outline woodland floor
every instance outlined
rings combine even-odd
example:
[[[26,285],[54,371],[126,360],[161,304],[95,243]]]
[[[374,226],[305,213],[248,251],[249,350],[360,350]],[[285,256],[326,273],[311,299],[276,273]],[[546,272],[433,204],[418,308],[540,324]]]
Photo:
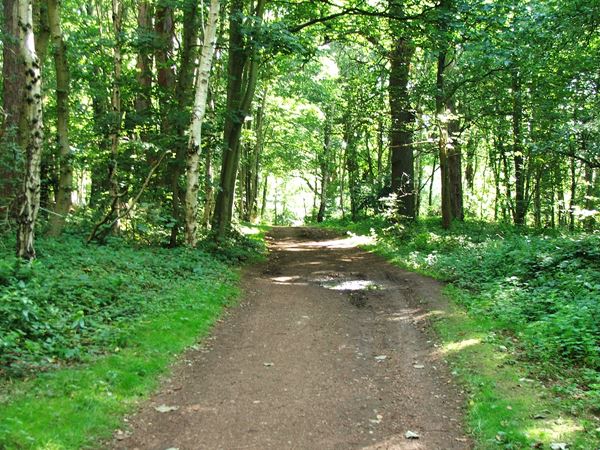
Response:
[[[353,239],[337,237],[324,230],[305,228],[273,228],[269,237],[271,253],[268,261],[245,270],[242,283],[244,293],[240,302],[215,327],[211,337],[183,355],[157,394],[142,406],[136,415],[129,418],[127,431],[117,434],[111,445],[117,449],[309,449],[468,449],[472,444],[463,431],[464,399],[435,343],[428,321],[431,316],[444,311],[447,305],[438,282],[394,267],[379,257],[359,249]],[[418,433],[419,439],[406,439],[406,431]],[[162,406],[178,408],[167,412],[156,411]]]

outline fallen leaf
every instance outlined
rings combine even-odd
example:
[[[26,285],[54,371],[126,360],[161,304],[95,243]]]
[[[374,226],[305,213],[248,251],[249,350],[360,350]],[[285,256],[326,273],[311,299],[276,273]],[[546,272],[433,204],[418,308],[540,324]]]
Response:
[[[175,411],[179,409],[179,406],[168,406],[164,404],[154,408],[157,411],[161,413],[165,413]]]
[[[408,439],[419,439],[420,437],[421,436],[417,433],[412,431],[407,431],[405,434],[405,438]]]

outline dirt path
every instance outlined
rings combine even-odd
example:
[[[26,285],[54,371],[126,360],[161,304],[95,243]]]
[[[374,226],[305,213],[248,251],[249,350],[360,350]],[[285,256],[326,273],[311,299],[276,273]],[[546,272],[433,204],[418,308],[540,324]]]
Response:
[[[427,331],[427,316],[445,305],[437,282],[394,268],[378,257],[358,249],[350,239],[336,238],[324,231],[307,228],[275,228],[271,233],[271,255],[268,262],[245,271],[243,300],[215,328],[212,336],[201,348],[187,352],[157,395],[129,420],[132,434],[114,441],[114,448],[167,450],[173,447],[182,450],[201,449],[465,449],[471,446],[462,430],[462,398]],[[161,413],[154,410],[157,405],[178,406],[175,411]],[[409,430],[419,434],[420,439],[408,440],[404,434]]]

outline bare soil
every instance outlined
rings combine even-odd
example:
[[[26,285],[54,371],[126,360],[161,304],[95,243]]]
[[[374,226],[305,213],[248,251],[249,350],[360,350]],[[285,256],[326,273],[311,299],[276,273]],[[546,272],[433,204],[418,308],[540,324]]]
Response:
[[[464,398],[454,381],[429,329],[429,319],[448,308],[438,282],[394,267],[379,257],[359,249],[352,239],[321,230],[308,228],[274,228],[270,234],[270,256],[267,262],[247,269],[243,275],[243,298],[215,327],[211,336],[182,357],[158,393],[128,420],[128,431],[117,434],[111,445],[117,449],[394,449],[468,449],[472,446],[463,429]],[[154,409],[162,405],[178,409],[161,413]],[[408,430],[419,435],[419,439],[407,439]]]

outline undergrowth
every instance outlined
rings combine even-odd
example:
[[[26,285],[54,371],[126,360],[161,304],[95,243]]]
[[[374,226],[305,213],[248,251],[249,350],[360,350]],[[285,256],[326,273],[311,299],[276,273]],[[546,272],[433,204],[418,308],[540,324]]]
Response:
[[[85,245],[82,236],[66,235],[59,240],[42,239],[37,242],[38,258],[31,264],[21,263],[12,256],[13,244],[9,241],[0,248],[0,448],[15,449],[38,448],[67,449],[96,445],[99,438],[107,438],[119,425],[123,415],[155,388],[160,374],[167,369],[174,356],[198,340],[218,317],[222,309],[236,296],[238,274],[233,265],[262,257],[265,247],[259,230],[252,236],[237,235],[217,246],[204,240],[195,251],[184,248],[168,249],[119,238],[111,238],[102,244]]]
[[[232,282],[232,273],[223,262],[204,252],[184,249],[165,249],[157,247],[136,247],[116,238],[105,245],[86,245],[77,235],[57,240],[41,240],[38,246],[39,258],[31,264],[18,262],[5,248],[0,255],[0,376],[23,376],[34,371],[51,369],[62,365],[89,360],[94,357],[126,346],[129,330],[140,316],[160,313],[169,309],[173,300],[173,287],[181,283],[203,282],[207,285]]]
[[[484,333],[476,337],[490,344],[509,360],[504,364],[515,364],[528,377],[534,377],[551,388],[552,394],[561,401],[555,406],[568,414],[580,417],[585,445],[576,448],[588,448],[589,442],[600,442],[600,268],[600,236],[593,234],[565,234],[477,222],[455,223],[451,230],[443,230],[438,220],[427,219],[408,226],[388,224],[379,218],[355,224],[337,222],[326,224],[338,229],[373,235],[377,239],[373,249],[401,266],[451,283],[453,297],[469,314],[452,326],[458,335],[466,336],[485,322]],[[496,445],[512,448],[522,448],[501,435]]]

